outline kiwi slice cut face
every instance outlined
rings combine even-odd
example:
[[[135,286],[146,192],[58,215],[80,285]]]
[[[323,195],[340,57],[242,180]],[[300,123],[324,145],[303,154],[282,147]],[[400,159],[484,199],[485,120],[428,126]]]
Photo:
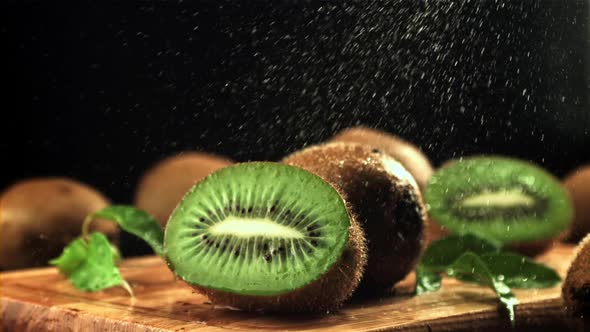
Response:
[[[348,242],[350,221],[343,201],[335,189],[315,175],[296,167],[267,162],[237,164],[219,170],[198,183],[186,194],[169,219],[165,235],[166,257],[171,268],[179,277],[191,285],[210,290],[249,296],[275,296],[291,292],[309,284],[328,272],[342,256]]]
[[[470,157],[452,163],[438,171],[430,180],[425,195],[429,210],[434,219],[454,233],[471,233],[506,244],[551,238],[565,229],[572,219],[572,207],[566,192],[560,185],[559,181],[544,170],[527,162],[508,158],[495,157]]]

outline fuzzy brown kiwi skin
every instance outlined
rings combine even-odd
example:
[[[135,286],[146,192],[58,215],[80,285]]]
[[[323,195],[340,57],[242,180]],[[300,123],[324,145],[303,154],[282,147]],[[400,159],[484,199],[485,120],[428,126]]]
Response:
[[[573,243],[577,243],[589,233],[590,233],[590,164],[577,169],[573,172],[564,178],[563,185],[568,192],[572,201],[574,209],[574,218],[568,230],[563,234],[561,238],[564,242]]]
[[[228,306],[248,311],[277,312],[284,313],[301,312],[322,313],[336,311],[349,299],[360,283],[367,261],[367,250],[363,230],[352,220],[349,230],[349,239],[346,247],[339,261],[335,263],[331,269],[318,279],[306,286],[294,291],[276,296],[255,296],[243,295],[204,288],[196,285],[188,285],[207,296],[211,302],[216,305]]]
[[[91,187],[71,179],[54,177],[48,178],[36,178],[20,181],[6,189],[0,196],[0,269],[7,270],[49,265],[48,261],[58,256],[66,245],[72,240],[80,235],[83,222],[86,216],[109,205],[108,199]],[[95,220],[90,226],[90,230],[102,232],[114,243],[118,240],[119,229],[114,223],[103,220]]]
[[[187,152],[168,157],[159,162],[144,173],[138,184],[134,200],[135,205],[153,215],[164,228],[171,213],[187,191],[197,182],[216,170],[231,165],[232,161],[223,157],[203,152]]]
[[[590,235],[587,235],[576,248],[574,252],[574,258],[568,269],[565,280],[562,285],[562,297],[564,301],[566,311],[571,315],[581,317],[590,315]]]
[[[425,190],[428,180],[433,175],[433,168],[429,160],[419,147],[399,137],[393,135],[386,132],[362,126],[349,128],[342,131],[335,135],[330,141],[333,142],[346,142],[364,144],[377,148],[397,160],[412,174],[422,191]]]
[[[308,148],[287,157],[282,162],[291,165],[301,167],[321,177],[334,186],[347,203],[351,215],[363,228],[366,236],[369,256],[366,271],[358,291],[358,295],[378,295],[391,291],[392,286],[413,270],[424,248],[425,242],[426,212],[420,192],[412,176],[400,166],[402,172],[396,174],[386,164],[397,163],[394,159],[379,150],[366,145],[352,143],[334,142]]]

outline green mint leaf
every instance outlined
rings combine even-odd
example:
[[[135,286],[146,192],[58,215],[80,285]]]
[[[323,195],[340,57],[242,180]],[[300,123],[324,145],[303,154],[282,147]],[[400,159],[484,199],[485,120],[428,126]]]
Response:
[[[415,291],[416,295],[420,295],[425,293],[434,292],[439,290],[441,286],[441,277],[439,273],[429,271],[422,266],[418,266],[416,270],[416,287]]]
[[[68,276],[80,266],[87,258],[88,254],[88,250],[86,242],[81,238],[77,238],[68,245],[64,249],[61,255],[54,259],[49,262],[52,265],[56,266],[60,272]]]
[[[554,286],[559,283],[561,279],[556,271],[542,264],[535,262],[529,258],[515,253],[502,252],[500,253],[491,253],[483,254],[481,257],[492,273],[510,287],[527,289],[536,288],[545,288]]]
[[[117,205],[113,206],[110,206],[90,215],[90,221],[94,218],[101,218],[110,220],[115,222],[126,231],[140,238],[149,244],[157,255],[162,256],[163,254],[163,241],[164,233],[159,223],[150,215],[146,212],[130,206]]]
[[[492,272],[485,261],[476,254],[472,252],[466,252],[453,263],[449,268],[448,272],[452,276],[468,275],[473,277],[476,282],[490,287],[495,291],[504,307],[508,312],[511,323],[514,327],[515,321],[515,306],[519,303],[507,284],[500,280]]]
[[[61,273],[68,276],[81,264],[87,259],[88,251],[86,241],[82,237],[78,237],[62,250],[62,254],[58,257],[49,261],[49,264],[56,266]],[[117,247],[111,244],[110,243],[113,259],[117,264],[121,259],[121,255]]]
[[[502,249],[499,245],[471,234],[464,235],[452,235],[436,241],[431,244],[425,251],[419,264],[431,270],[443,271],[465,253],[468,252],[472,252],[476,254],[480,254],[494,252],[498,252]]]
[[[561,279],[556,271],[542,264],[535,262],[529,258],[516,253],[504,252],[498,253],[489,253],[483,254],[479,257],[485,262],[492,274],[511,288],[530,289],[552,287],[559,283]],[[467,282],[478,282],[473,275],[455,275],[457,279]]]
[[[97,291],[115,286],[122,286],[127,289],[128,285],[123,279],[115,264],[112,248],[107,238],[101,233],[95,232],[90,235],[87,245],[87,255],[85,260],[70,274],[69,278],[75,287],[81,290],[90,291]]]

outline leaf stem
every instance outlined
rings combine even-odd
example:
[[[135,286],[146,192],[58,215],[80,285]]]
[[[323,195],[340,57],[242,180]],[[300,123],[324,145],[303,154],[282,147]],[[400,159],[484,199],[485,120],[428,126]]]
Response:
[[[84,220],[82,227],[82,238],[86,241],[88,241],[89,237],[89,228],[90,224],[94,219],[94,214],[89,214]]]
[[[128,282],[124,279],[122,279],[121,287],[125,289],[129,294],[133,299],[135,297],[132,289]]]

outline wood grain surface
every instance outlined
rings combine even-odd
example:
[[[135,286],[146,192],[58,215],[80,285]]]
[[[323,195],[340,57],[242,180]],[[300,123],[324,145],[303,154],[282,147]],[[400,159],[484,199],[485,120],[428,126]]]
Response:
[[[204,331],[241,330],[344,331],[348,330],[369,331],[496,331],[510,328],[506,314],[498,306],[497,299],[490,290],[475,285],[460,283],[452,279],[445,279],[439,292],[418,296],[411,295],[415,277],[410,276],[396,287],[396,295],[379,299],[356,299],[339,311],[312,316],[292,315],[275,315],[243,312],[212,306],[204,296],[197,294],[189,287],[175,279],[162,260],[156,257],[128,259],[121,264],[122,273],[132,286],[136,295],[131,299],[123,289],[115,288],[95,293],[84,293],[73,288],[68,281],[53,268],[26,270],[1,274],[0,281],[2,325],[4,331]],[[515,290],[516,294],[521,303],[517,308],[517,330],[584,330],[584,322],[566,317],[560,297],[560,285],[549,289],[529,290]],[[572,246],[555,245],[551,250],[537,259],[555,268],[563,277],[571,260]]]

